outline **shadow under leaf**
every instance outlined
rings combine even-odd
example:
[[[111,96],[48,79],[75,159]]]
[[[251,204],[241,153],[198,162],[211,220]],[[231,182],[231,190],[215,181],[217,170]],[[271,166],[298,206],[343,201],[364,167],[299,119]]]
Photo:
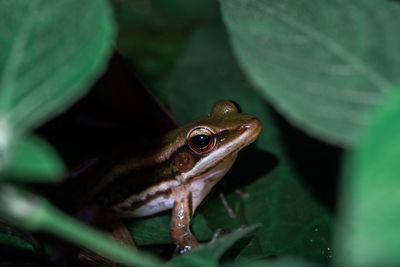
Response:
[[[235,163],[231,169],[225,177],[221,181],[216,187],[216,191],[221,192],[221,191],[227,194],[232,192],[245,186],[251,183],[260,177],[272,171],[278,164],[278,158],[270,153],[256,148],[255,143],[243,149],[243,150],[238,153],[238,157]]]

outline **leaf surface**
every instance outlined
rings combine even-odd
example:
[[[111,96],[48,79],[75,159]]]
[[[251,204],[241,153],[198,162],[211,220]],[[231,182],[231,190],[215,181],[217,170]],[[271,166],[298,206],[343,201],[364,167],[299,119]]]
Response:
[[[400,95],[397,89],[387,100],[383,106],[378,109],[372,123],[360,145],[360,149],[348,157],[345,174],[342,184],[342,198],[340,218],[338,226],[338,237],[336,241],[338,252],[338,262],[351,266],[398,266],[400,262],[400,238],[400,216],[398,209],[400,202],[400,182],[399,178],[400,168],[398,161],[400,157],[400,125],[398,121],[400,114]]]
[[[31,136],[32,137],[18,139],[14,142],[11,148],[11,155],[10,159],[6,160],[4,168],[1,173],[0,180],[9,179],[24,181],[51,181],[58,180],[64,173],[65,169],[62,161],[52,147],[40,138],[39,137]]]
[[[239,240],[254,233],[261,225],[254,225],[249,227],[237,230],[210,243],[204,245],[191,252],[176,258],[170,262],[170,266],[217,266],[218,260],[224,252],[225,252]]]
[[[252,0],[248,1],[234,0],[221,0],[221,7],[224,21],[228,29],[235,54],[243,70],[264,98],[271,102],[277,109],[298,127],[318,138],[331,143],[346,147],[355,146],[364,128],[368,123],[371,109],[381,102],[382,97],[388,92],[399,79],[400,59],[399,55],[400,38],[398,33],[400,10],[400,4],[395,1],[334,0],[330,1],[308,0],[293,1],[287,0]]]
[[[30,1],[18,0],[0,1],[0,117],[12,126],[21,130],[36,126],[65,108],[72,102],[84,94],[90,85],[103,69],[107,58],[111,51],[114,34],[114,25],[112,20],[110,7],[105,0],[94,1],[62,0],[50,1],[34,0]]]

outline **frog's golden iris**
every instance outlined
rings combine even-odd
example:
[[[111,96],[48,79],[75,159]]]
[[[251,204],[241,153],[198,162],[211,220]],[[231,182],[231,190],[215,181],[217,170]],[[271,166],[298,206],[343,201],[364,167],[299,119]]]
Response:
[[[191,150],[198,153],[205,153],[210,151],[214,148],[215,142],[215,137],[213,133],[208,129],[204,127],[199,127],[201,128],[196,128],[191,131],[188,136],[188,144]]]

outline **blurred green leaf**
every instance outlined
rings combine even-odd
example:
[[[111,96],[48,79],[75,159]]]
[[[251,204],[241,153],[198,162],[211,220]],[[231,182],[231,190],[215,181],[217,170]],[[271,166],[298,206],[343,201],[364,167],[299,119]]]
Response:
[[[62,0],[49,1],[35,0],[28,1],[22,0],[2,0],[0,5],[0,118],[5,119],[12,128],[24,129],[33,127],[66,108],[73,101],[82,96],[89,86],[102,71],[112,48],[114,33],[114,26],[109,5],[106,0],[90,1],[70,0],[66,1]]]
[[[399,30],[400,4],[396,1],[335,0],[331,1],[307,0],[294,1],[270,0],[221,0],[222,15],[229,31],[234,51],[244,71],[262,95],[267,99],[283,114],[296,125],[311,134],[323,140],[346,147],[350,147],[356,144],[365,126],[369,121],[370,111],[393,86],[393,83],[399,79],[400,59],[399,53],[400,39]]]
[[[181,256],[175,258],[170,262],[170,266],[216,266],[220,257],[225,252],[236,242],[241,239],[254,233],[261,225],[254,225],[243,229],[239,229],[232,233],[219,238],[213,242],[207,244],[197,248],[191,252]]]
[[[254,114],[262,121],[264,128],[257,142],[254,150],[241,157],[245,151],[240,152],[234,167],[219,184],[242,189],[244,193],[226,193],[226,200],[237,217],[231,218],[220,198],[210,198],[197,210],[204,215],[210,228],[214,231],[218,229],[233,230],[242,225],[262,223],[263,227],[257,233],[251,244],[243,250],[238,259],[245,261],[270,256],[294,255],[322,262],[329,262],[331,256],[330,243],[330,213],[318,203],[310,193],[308,188],[301,181],[285,152],[276,122],[272,119],[269,108],[254,92],[237,65],[231,51],[225,31],[219,24],[197,29],[190,37],[185,51],[170,74],[166,82],[166,87],[169,93],[172,112],[180,123],[185,123],[208,113],[215,102],[220,99],[231,99],[240,104],[244,113]],[[275,155],[278,159],[278,165],[274,168],[273,161]],[[242,163],[241,168],[235,170],[235,166]]]
[[[55,179],[61,178],[64,172],[64,166],[62,161],[54,150],[44,141],[38,137],[33,136],[19,139],[12,143],[10,159],[7,160],[0,174],[0,180],[10,180],[33,181],[37,180],[44,181],[51,181]]]
[[[0,215],[5,221],[31,231],[42,231],[56,235],[68,241],[89,249],[101,255],[127,265],[132,266],[159,266],[160,264],[155,258],[127,247],[120,244],[110,237],[63,213],[43,198],[19,189],[12,185],[6,184],[0,184]]]
[[[400,266],[400,215],[399,211],[400,201],[400,167],[399,163],[400,155],[400,95],[397,89],[377,111],[372,123],[360,145],[360,149],[348,157],[345,174],[342,183],[342,194],[340,219],[338,227],[338,237],[335,243],[338,251],[338,261],[342,266],[345,262],[347,266]]]

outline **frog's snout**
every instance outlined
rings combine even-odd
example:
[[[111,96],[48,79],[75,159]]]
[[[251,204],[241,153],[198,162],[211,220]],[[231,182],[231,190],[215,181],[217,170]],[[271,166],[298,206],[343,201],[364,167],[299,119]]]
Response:
[[[257,136],[259,135],[262,129],[262,124],[260,120],[258,118],[254,117],[253,116],[253,120],[250,123],[250,128],[254,131]]]
[[[262,125],[261,121],[257,118],[253,116],[252,116],[248,122],[249,123],[246,123],[245,127],[249,133],[249,144],[255,141],[258,137],[262,129]]]

